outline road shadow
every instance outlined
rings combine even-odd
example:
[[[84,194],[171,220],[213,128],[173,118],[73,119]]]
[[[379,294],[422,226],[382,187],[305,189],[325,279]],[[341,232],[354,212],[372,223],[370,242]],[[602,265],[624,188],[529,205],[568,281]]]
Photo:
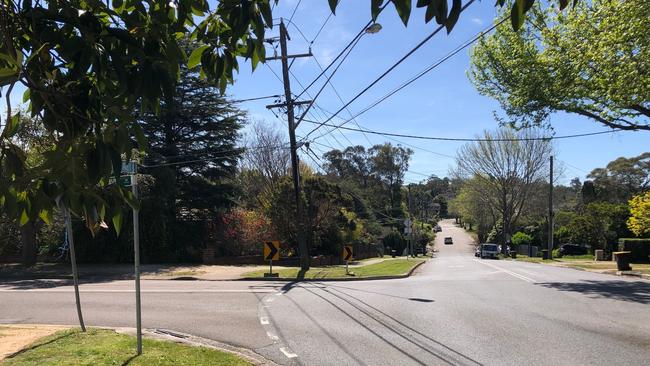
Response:
[[[536,283],[538,285],[563,291],[577,292],[592,298],[604,298],[630,302],[634,302],[644,304],[650,304],[650,283],[643,281],[623,281],[619,280],[605,281],[599,281],[587,280],[587,281],[571,283],[569,282],[558,282]]]

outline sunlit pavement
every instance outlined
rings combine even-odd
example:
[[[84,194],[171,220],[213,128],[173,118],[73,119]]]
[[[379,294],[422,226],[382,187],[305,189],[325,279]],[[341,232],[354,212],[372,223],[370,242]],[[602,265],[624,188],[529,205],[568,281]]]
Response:
[[[145,327],[172,329],[252,349],[280,364],[329,365],[643,365],[650,359],[650,282],[530,263],[476,259],[468,234],[445,220],[436,240],[439,252],[411,278],[400,280],[355,282],[287,283],[232,281],[143,281],[143,321]],[[0,284],[0,322],[74,324],[76,316],[71,288],[64,283],[53,281],[25,281]],[[130,280],[82,285],[82,299],[87,325],[134,326],[133,284]],[[444,236],[453,236],[454,245],[442,245]]]

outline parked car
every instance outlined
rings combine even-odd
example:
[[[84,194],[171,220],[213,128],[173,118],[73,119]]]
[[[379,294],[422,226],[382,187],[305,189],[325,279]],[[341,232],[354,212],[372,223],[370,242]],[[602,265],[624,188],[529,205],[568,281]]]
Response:
[[[444,240],[444,244],[448,245],[452,245],[453,244],[453,240],[452,237],[445,237]]]
[[[441,232],[442,230],[442,228],[438,225],[437,224],[434,228],[434,232]]]
[[[577,244],[562,244],[559,249],[559,254],[560,256],[569,255],[583,255],[588,254],[588,247],[586,246],[581,245]]]
[[[481,246],[480,245],[476,247],[475,252],[475,257],[480,257],[481,250]]]
[[[482,243],[484,244],[480,244],[479,248],[480,252],[479,254],[480,258],[491,258],[498,259],[499,249],[497,244],[487,243]]]

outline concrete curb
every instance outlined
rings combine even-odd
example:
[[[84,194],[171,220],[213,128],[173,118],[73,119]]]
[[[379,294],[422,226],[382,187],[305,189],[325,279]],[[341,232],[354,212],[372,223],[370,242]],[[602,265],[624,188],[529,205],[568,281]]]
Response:
[[[550,266],[575,270],[580,271],[609,275],[627,277],[634,277],[641,278],[646,280],[650,280],[650,274],[645,274],[638,271],[618,271],[612,272],[611,270],[603,271],[597,271],[591,270],[584,268],[567,265],[557,264],[562,262],[547,263],[541,262],[534,262],[518,261],[521,263],[531,263]]]
[[[275,362],[271,361],[251,350],[235,346],[221,342],[176,331],[165,329],[146,329],[142,333],[148,337],[185,344],[193,346],[201,346],[233,354],[249,362],[254,365],[265,366],[279,366]],[[136,330],[132,327],[127,330],[134,335]]]
[[[291,282],[338,282],[361,281],[387,280],[396,279],[402,279],[410,277],[419,267],[428,262],[428,259],[418,263],[405,274],[388,276],[376,276],[357,278],[349,277],[351,278],[316,278],[302,279],[281,277],[277,278],[262,278],[252,277],[242,278],[238,281],[267,281],[274,282],[272,281]]]

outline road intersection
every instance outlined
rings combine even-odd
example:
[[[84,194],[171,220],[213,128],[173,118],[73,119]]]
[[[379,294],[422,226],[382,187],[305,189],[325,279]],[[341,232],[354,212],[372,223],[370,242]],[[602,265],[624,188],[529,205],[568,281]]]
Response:
[[[450,221],[442,221],[443,230],[436,239],[439,252],[412,277],[399,280],[344,282],[201,281],[142,281],[143,323],[146,328],[170,329],[250,349],[280,364],[295,365],[579,365],[645,364],[650,356],[650,282],[530,263],[475,259],[470,237]],[[0,282],[0,323],[75,324],[76,318],[71,286],[62,280]],[[87,325],[124,327],[134,325],[133,281],[107,281],[83,284],[80,291]],[[443,236],[453,236],[454,245],[443,245]]]

